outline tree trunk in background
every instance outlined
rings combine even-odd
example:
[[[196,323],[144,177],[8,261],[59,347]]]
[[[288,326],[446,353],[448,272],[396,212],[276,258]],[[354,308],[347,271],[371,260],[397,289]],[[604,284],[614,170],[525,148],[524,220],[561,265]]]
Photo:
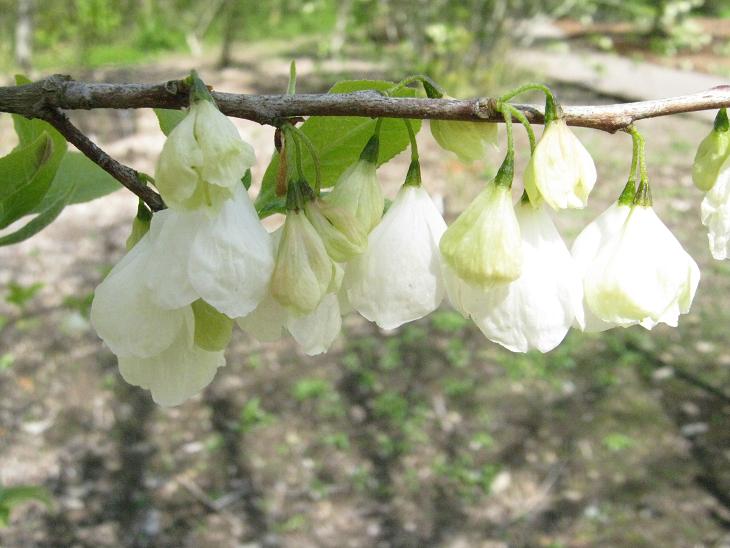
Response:
[[[15,32],[15,60],[19,67],[26,73],[30,72],[32,57],[33,19],[33,0],[17,0],[17,20]]]
[[[230,66],[232,62],[232,49],[239,28],[243,23],[240,16],[242,8],[240,0],[226,0],[221,10],[221,14],[224,18],[223,23],[223,31],[221,51],[218,64],[218,68],[224,68]]]
[[[347,27],[353,0],[341,0],[338,7],[335,25],[330,44],[330,52],[332,56],[339,56],[344,45],[347,34]]]

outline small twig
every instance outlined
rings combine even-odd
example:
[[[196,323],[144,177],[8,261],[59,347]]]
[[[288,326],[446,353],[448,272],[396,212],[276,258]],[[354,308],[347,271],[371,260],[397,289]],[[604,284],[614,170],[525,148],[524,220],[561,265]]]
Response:
[[[143,179],[137,171],[119,162],[110,156],[72,124],[65,114],[54,108],[46,108],[36,116],[46,121],[59,131],[68,141],[77,147],[80,151],[110,174],[124,186],[145,202],[154,212],[165,208],[165,204],[159,194],[143,183]]]

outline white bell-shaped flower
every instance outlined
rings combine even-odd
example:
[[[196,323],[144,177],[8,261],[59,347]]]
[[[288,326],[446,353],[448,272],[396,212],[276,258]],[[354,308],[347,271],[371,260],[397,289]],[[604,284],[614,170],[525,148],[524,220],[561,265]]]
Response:
[[[624,327],[637,324],[650,329],[660,322],[676,327],[679,315],[689,311],[700,277],[700,272],[697,265],[649,205],[634,205],[618,233],[611,237],[603,244],[585,275],[584,288],[586,302],[594,314],[604,321]]]
[[[178,308],[201,298],[221,312],[233,318],[249,314],[265,296],[274,265],[273,247],[270,236],[263,227],[245,189],[240,183],[233,189],[233,199],[223,201],[221,208],[186,211],[165,210],[154,215],[150,231],[154,249],[145,274],[145,280],[158,305],[165,308]]]
[[[426,191],[420,186],[404,185],[381,221],[370,234],[366,252],[355,258],[347,265],[344,284],[349,302],[364,317],[385,329],[393,329],[407,322],[421,318],[436,309],[442,301],[444,293],[440,262],[439,241],[446,228],[446,224]]]
[[[307,355],[315,355],[323,353],[329,349],[341,330],[341,313],[339,297],[334,287],[330,287],[334,291],[325,295],[315,309],[307,314],[299,314],[284,307],[270,294],[265,297],[254,311],[244,317],[236,319],[239,327],[261,342],[272,342],[280,339],[284,335],[284,330],[288,331]],[[280,243],[283,230],[278,228],[271,236],[277,249]],[[335,275],[341,282],[341,274]],[[332,282],[337,285],[337,281]]]
[[[548,122],[529,162],[524,175],[525,188],[532,202],[538,204],[541,197],[554,209],[577,208],[585,208],[589,194],[596,181],[597,175],[594,162],[586,149],[561,118]]]
[[[487,288],[495,284],[513,281],[519,277],[521,269],[521,243],[519,227],[515,214],[510,189],[506,186],[492,182],[486,186],[459,217],[450,225],[441,238],[440,249],[444,261],[458,277],[467,283],[478,287]]]
[[[486,337],[514,352],[526,352],[532,348],[546,353],[556,347],[564,338],[575,321],[579,326],[583,323],[582,300],[583,296],[582,283],[572,257],[549,215],[542,206],[535,207],[523,200],[516,208],[522,242],[522,273],[517,280],[472,295],[463,303],[472,319]]]
[[[713,187],[730,154],[730,122],[725,108],[718,111],[712,130],[699,145],[694,159],[692,171],[693,182],[698,189],[707,192]]]
[[[351,213],[355,218],[363,232],[367,234],[375,227],[382,217],[385,203],[383,194],[376,175],[376,162],[368,159],[360,159],[346,170],[339,178],[332,190],[325,198],[328,203]]]
[[[155,304],[151,292],[144,283],[144,273],[154,251],[149,234],[143,237],[112,270],[103,282],[97,287],[91,309],[91,321],[98,334],[112,351],[117,355],[121,374],[127,382],[150,390],[155,401],[162,406],[176,405],[198,392],[211,382],[217,368],[226,364],[222,351],[209,352],[198,347],[195,343],[195,320],[192,307],[188,305],[174,310],[162,308]]]
[[[631,210],[631,205],[615,202],[583,229],[574,241],[571,250],[582,284],[586,273],[594,262],[596,257],[605,244],[620,232]],[[606,322],[595,316],[584,300],[584,330],[590,332],[600,332],[615,327],[613,323]]]
[[[335,264],[329,256],[322,239],[302,210],[290,210],[287,214],[276,256],[276,260],[271,282],[271,293],[280,304],[302,315],[312,313],[321,302],[325,294],[330,291],[336,271]]]
[[[701,204],[701,217],[703,225],[707,227],[710,251],[715,260],[723,260],[730,256],[730,158],[728,158],[720,169],[713,186],[707,193]]]
[[[209,100],[198,100],[192,104],[186,116],[170,133],[160,154],[155,173],[155,183],[166,203],[172,208],[193,209],[205,206],[218,206],[233,195],[234,188],[241,185],[241,179],[254,162],[255,158],[252,147],[242,139],[233,123]]]

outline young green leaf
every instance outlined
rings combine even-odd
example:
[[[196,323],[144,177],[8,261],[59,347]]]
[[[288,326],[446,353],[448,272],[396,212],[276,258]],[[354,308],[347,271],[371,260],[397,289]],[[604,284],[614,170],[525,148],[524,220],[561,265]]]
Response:
[[[333,185],[341,173],[357,160],[368,140],[372,135],[377,120],[363,117],[336,117],[312,116],[299,127],[311,140],[318,152],[321,166],[322,186],[326,188]],[[409,143],[408,133],[404,124],[398,119],[383,121],[380,136],[380,150],[378,165],[387,162],[407,147]],[[265,173],[256,205],[258,211],[271,210],[271,204],[276,198],[275,194],[276,178],[279,161],[278,153],[275,153]],[[348,93],[369,90],[385,91],[395,85],[391,82],[370,80],[340,81],[330,89],[328,93]],[[310,156],[305,153],[301,161],[305,176],[310,182],[315,180],[314,164]],[[406,97],[415,95],[415,89],[403,88],[395,95]],[[419,132],[421,125],[420,120],[413,120],[413,130]]]
[[[76,186],[67,204],[88,202],[116,191],[122,188],[119,182],[95,163],[79,152],[71,151],[64,156],[48,191],[38,206],[34,210],[35,214],[47,209],[49,205],[56,202],[60,196],[65,194],[70,186]]]
[[[48,491],[42,486],[26,486],[4,487],[0,487],[0,527],[4,527],[8,524],[10,513],[15,507],[22,503],[35,500],[43,503],[49,508],[52,503],[51,497]]]
[[[0,237],[0,246],[4,246],[18,243],[31,237],[50,224],[61,212],[68,203],[75,189],[75,185],[70,185],[66,189],[54,202],[50,203],[35,217],[21,228],[7,235]]]

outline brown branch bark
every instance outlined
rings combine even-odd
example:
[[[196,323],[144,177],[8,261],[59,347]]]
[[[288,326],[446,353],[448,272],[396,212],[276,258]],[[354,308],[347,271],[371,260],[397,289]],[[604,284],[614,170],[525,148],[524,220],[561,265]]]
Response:
[[[152,108],[178,109],[188,106],[188,90],[183,81],[175,80],[157,84],[117,84],[80,82],[63,75],[56,75],[24,86],[0,87],[0,111],[44,119],[53,124],[70,142],[142,199],[155,211],[165,206],[159,195],[141,182],[137,171],[114,160],[72,125],[59,109],[69,110],[107,108],[121,109]],[[490,97],[462,100],[387,97],[374,91],[342,94],[255,95],[213,92],[221,112],[231,116],[275,126],[287,118],[307,116],[356,116],[496,122],[504,122],[496,108],[497,98]],[[590,106],[562,106],[566,124],[616,132],[639,120],[656,117],[724,107],[730,107],[730,86],[720,86],[694,94],[663,99],[610,105]],[[515,104],[531,123],[544,123],[542,106]]]

